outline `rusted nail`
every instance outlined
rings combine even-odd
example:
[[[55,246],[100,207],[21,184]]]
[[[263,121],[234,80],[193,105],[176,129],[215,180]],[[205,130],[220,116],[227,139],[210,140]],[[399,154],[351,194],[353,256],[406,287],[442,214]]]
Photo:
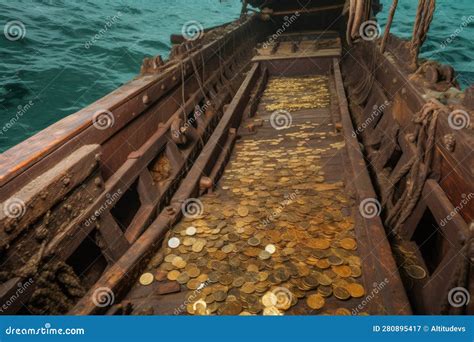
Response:
[[[142,97],[142,102],[146,105],[148,105],[150,102],[149,96],[146,94]]]

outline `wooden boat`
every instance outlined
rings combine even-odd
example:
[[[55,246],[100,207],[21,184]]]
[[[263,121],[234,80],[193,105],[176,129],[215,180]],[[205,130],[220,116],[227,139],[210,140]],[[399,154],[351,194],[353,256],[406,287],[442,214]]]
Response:
[[[417,25],[412,42],[404,41],[387,32],[381,37],[373,35],[375,14],[382,9],[377,1],[249,0],[255,11],[247,15],[247,0],[240,19],[209,30],[197,31],[197,36],[177,35],[168,61],[159,56],[145,59],[138,77],[80,111],[61,120],[0,155],[1,309],[2,314],[112,314],[255,313],[280,314],[269,306],[249,302],[265,294],[246,284],[247,302],[241,303],[232,284],[227,287],[227,299],[214,305],[211,312],[190,306],[190,292],[201,291],[201,284],[171,281],[163,271],[166,256],[175,251],[170,241],[190,219],[182,209],[191,200],[214,201],[215,213],[201,213],[197,220],[205,220],[213,215],[221,220],[241,198],[226,185],[235,170],[259,173],[249,181],[260,186],[273,181],[272,167],[263,169],[258,159],[273,156],[282,163],[290,161],[298,172],[302,199],[331,201],[333,196],[346,206],[335,213],[328,208],[295,207],[302,226],[292,236],[294,227],[285,228],[286,248],[269,255],[242,256],[241,260],[256,260],[253,266],[237,271],[235,250],[227,248],[231,256],[222,256],[233,268],[217,263],[221,273],[199,278],[213,284],[234,282],[226,274],[235,271],[249,284],[256,271],[266,269],[272,285],[294,290],[287,314],[362,314],[472,314],[474,307],[468,296],[474,291],[473,194],[473,137],[470,123],[473,107],[473,87],[460,91],[451,66],[416,59],[429,26],[431,1],[421,1]],[[277,224],[273,221],[267,227],[247,228],[263,241],[280,241],[282,237],[271,232]],[[304,236],[321,226],[312,215],[334,216],[334,223],[317,232],[326,239]],[[298,272],[306,272],[302,261],[311,263],[315,277],[303,280],[308,293],[296,288]],[[218,250],[214,243],[193,248],[197,260],[206,260]],[[327,97],[312,99],[311,87],[322,80],[327,87]],[[355,283],[362,285],[348,295],[340,288]],[[317,175],[301,179],[306,171],[319,164]],[[269,88],[290,84],[275,97]],[[275,116],[286,115],[284,125],[275,127]],[[265,153],[255,154],[262,141],[269,143]],[[285,261],[285,271],[272,269],[276,262]],[[292,110],[271,110],[282,105],[295,104]],[[234,233],[236,249],[243,244]],[[342,243],[337,237],[352,237]],[[245,239],[250,231],[239,231]]]

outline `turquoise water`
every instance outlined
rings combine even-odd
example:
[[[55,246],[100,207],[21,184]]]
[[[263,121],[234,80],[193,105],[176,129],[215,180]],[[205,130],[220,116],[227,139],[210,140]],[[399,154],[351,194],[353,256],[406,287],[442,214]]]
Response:
[[[181,32],[182,25],[191,20],[196,20],[206,27],[217,25],[238,18],[241,4],[236,0],[133,0],[111,1],[21,0],[12,1],[0,0],[0,29],[13,20],[19,20],[24,26],[20,32],[25,34],[22,39],[10,41],[0,31],[0,152],[18,143],[49,125],[91,103],[134,77],[139,71],[143,57],[158,54],[166,55],[170,49],[169,34]],[[423,50],[423,56],[437,59],[444,63],[452,63],[460,73],[459,78],[463,85],[474,83],[474,77],[472,61],[474,29],[474,22],[467,25],[457,37],[442,50],[441,45],[463,22],[463,18],[474,14],[474,0],[438,0],[437,16],[430,33],[430,38]],[[402,0],[396,17],[393,32],[406,36],[410,34],[417,0]],[[391,2],[385,0],[386,12]],[[380,17],[382,24],[385,18],[383,13]]]

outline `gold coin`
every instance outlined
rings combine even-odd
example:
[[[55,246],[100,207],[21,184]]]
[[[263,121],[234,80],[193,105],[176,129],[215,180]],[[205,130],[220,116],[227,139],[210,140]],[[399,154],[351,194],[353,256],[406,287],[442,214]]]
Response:
[[[263,315],[268,316],[279,316],[283,315],[281,311],[278,308],[274,307],[265,307],[263,311]]]
[[[365,290],[363,286],[359,284],[355,283],[350,283],[349,285],[348,283],[345,287],[349,292],[352,297],[357,298],[364,296],[365,292]]]
[[[322,250],[327,249],[330,247],[330,243],[328,240],[322,239],[313,239],[309,241],[308,245],[313,248]]]
[[[192,290],[196,290],[200,285],[201,287],[201,283],[196,279],[192,279],[188,281],[186,285],[188,289]]]
[[[350,294],[349,291],[342,287],[335,286],[333,290],[333,293],[335,297],[342,300],[346,300],[350,298]]]
[[[198,277],[200,275],[200,271],[199,268],[195,267],[191,268],[187,271],[187,274],[190,276],[188,277],[194,278]]]
[[[219,309],[219,313],[222,315],[239,315],[242,311],[242,305],[240,302],[236,301],[229,301],[231,302],[227,302],[220,308]]]
[[[259,258],[262,260],[266,260],[270,258],[271,256],[271,255],[268,251],[264,250],[262,250],[259,255]]]
[[[404,268],[409,276],[414,279],[424,279],[426,276],[427,275],[425,270],[421,267],[416,265],[411,265],[404,267]]]
[[[150,285],[153,282],[154,278],[154,277],[152,273],[145,273],[141,275],[139,279],[140,284],[144,286]]]
[[[351,268],[348,266],[343,265],[341,266],[332,266],[332,269],[334,272],[335,273],[341,277],[346,278],[351,276],[352,272]]]
[[[326,269],[330,267],[330,265],[327,259],[320,259],[316,261],[316,266],[321,269]]]
[[[177,279],[176,279],[178,283],[182,284],[186,284],[190,279],[189,275],[185,272],[184,272],[180,274]]]
[[[238,214],[242,217],[246,217],[249,213],[249,209],[247,207],[243,206],[239,206],[237,210]]]
[[[258,238],[254,237],[250,238],[247,242],[249,245],[254,247],[259,245],[260,244],[260,240]]]
[[[315,294],[308,296],[307,301],[308,306],[312,309],[315,310],[321,309],[325,304],[325,299],[319,294]]]
[[[346,308],[338,308],[337,310],[336,308],[335,315],[343,315],[350,316],[351,314],[351,312]]]
[[[219,290],[213,293],[214,298],[217,302],[221,302],[225,300],[227,296],[227,293],[225,291]]]
[[[274,254],[276,251],[276,246],[272,244],[268,244],[265,248],[265,252],[266,251],[270,254]]]
[[[249,294],[254,293],[255,291],[255,286],[254,284],[250,282],[247,282],[243,284],[240,290],[244,293]]]
[[[197,231],[196,227],[192,226],[191,226],[187,228],[185,232],[187,234],[185,235],[191,236],[195,235]]]
[[[272,291],[268,292],[262,297],[262,304],[266,307],[271,307],[276,306],[277,302],[277,297]]]
[[[173,271],[168,272],[167,277],[168,280],[173,281],[178,280],[176,279],[180,276],[181,272],[177,270],[173,270]]]
[[[357,244],[355,240],[351,238],[343,238],[339,243],[342,248],[348,250],[355,250],[357,246]]]

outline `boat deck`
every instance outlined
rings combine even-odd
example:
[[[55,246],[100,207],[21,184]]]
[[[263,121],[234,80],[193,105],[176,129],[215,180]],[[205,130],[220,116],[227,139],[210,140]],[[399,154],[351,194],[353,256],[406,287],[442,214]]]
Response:
[[[331,111],[335,97],[331,95],[332,81],[326,76],[271,77],[262,98],[256,116],[241,124],[242,138],[237,142],[230,161],[215,191],[199,198],[185,216],[165,238],[162,249],[153,257],[146,271],[126,297],[133,305],[133,314],[212,314],[229,315],[262,314],[267,315],[294,314],[365,314],[368,308],[359,305],[375,284],[366,279],[358,241],[355,231],[355,205],[345,188],[345,143],[342,134],[336,130]],[[245,133],[247,127],[257,127],[254,133]],[[311,89],[311,95],[307,95],[302,89]]]

